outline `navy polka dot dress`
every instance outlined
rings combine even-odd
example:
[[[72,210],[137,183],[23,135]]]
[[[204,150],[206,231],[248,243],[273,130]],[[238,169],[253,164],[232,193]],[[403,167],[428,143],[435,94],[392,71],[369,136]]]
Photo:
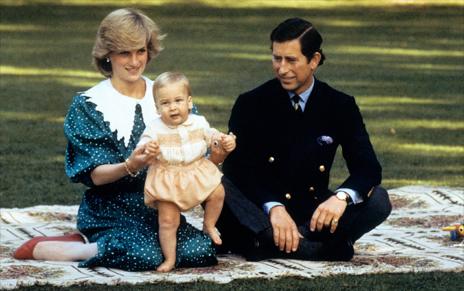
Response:
[[[94,185],[90,177],[90,172],[99,165],[121,163],[128,157],[135,147],[145,127],[141,108],[139,104],[134,106],[135,114],[131,114],[128,123],[133,124],[131,136],[128,143],[124,143],[124,139],[117,140],[117,132],[111,131],[108,122],[104,121],[103,114],[96,110],[96,105],[87,101],[88,97],[82,94],[75,96],[65,120],[64,129],[68,142],[65,161],[66,173],[72,181],[82,183],[89,187],[85,192],[78,212],[77,227],[91,242],[96,242],[98,246],[98,254],[94,257],[79,263],[80,267],[104,266],[132,271],[145,270],[155,270],[164,260],[158,238],[158,223],[156,210],[145,206],[143,195],[145,172],[135,177],[126,176],[115,182],[100,186]],[[186,223],[183,216],[177,235],[177,252],[176,267],[196,267],[212,265],[217,263],[213,246],[210,238],[201,231]]]

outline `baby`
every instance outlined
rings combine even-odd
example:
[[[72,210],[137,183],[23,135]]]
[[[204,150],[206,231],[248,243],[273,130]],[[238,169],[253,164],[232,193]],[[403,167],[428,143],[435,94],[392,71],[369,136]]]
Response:
[[[180,212],[188,210],[204,202],[204,214],[203,231],[207,233],[215,244],[220,245],[222,241],[215,227],[223,206],[224,196],[224,189],[221,183],[222,174],[217,167],[204,156],[211,145],[222,146],[227,155],[234,150],[236,145],[234,136],[221,133],[210,127],[205,118],[191,113],[193,105],[189,82],[185,75],[178,73],[166,72],[157,77],[153,86],[153,93],[157,110],[160,115],[153,123],[148,125],[141,138],[139,145],[145,144],[145,152],[150,155],[157,155],[157,160],[149,167],[145,184],[145,204],[158,209],[159,235],[160,244],[165,260],[156,270],[162,272],[167,272],[175,268],[176,254],[176,234],[180,221]]]

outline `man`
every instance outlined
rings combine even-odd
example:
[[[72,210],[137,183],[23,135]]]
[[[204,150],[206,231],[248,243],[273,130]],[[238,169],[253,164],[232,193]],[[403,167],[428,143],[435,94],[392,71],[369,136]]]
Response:
[[[244,254],[248,260],[258,260],[275,257],[281,257],[314,260],[350,260],[353,255],[353,243],[386,219],[391,210],[387,192],[378,186],[381,181],[381,168],[373,149],[354,98],[336,90],[315,78],[314,74],[325,58],[321,49],[322,37],[309,21],[298,18],[291,18],[278,25],[271,33],[272,64],[276,77],[256,88],[239,96],[232,110],[228,129],[235,134],[237,139],[237,149],[224,161],[223,170],[225,175],[226,199],[224,209],[218,224],[225,248]],[[330,171],[336,151],[340,144],[350,176],[333,192],[328,189]]]

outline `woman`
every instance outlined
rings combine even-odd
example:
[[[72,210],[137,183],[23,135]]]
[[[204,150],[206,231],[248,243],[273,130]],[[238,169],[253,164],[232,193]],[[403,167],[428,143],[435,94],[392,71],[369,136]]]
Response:
[[[100,24],[92,54],[94,63],[98,69],[107,79],[86,91],[75,96],[65,120],[64,128],[68,143],[66,154],[66,172],[72,181],[83,183],[89,187],[85,192],[77,217],[77,227],[84,237],[76,234],[59,237],[35,237],[16,250],[14,257],[20,259],[80,261],[79,267],[105,266],[133,271],[140,270],[154,270],[164,261],[158,239],[158,224],[156,211],[144,205],[143,191],[146,169],[154,155],[144,154],[144,147],[136,147],[146,124],[156,118],[152,89],[153,82],[142,75],[148,62],[159,54],[162,48],[160,42],[162,37],[156,24],[140,11],[132,9],[119,9],[106,16]],[[178,231],[178,241],[176,267],[190,267],[211,265],[217,263],[214,249],[208,236],[186,223],[184,217]],[[213,162],[219,163],[222,158],[220,150],[215,150]]]

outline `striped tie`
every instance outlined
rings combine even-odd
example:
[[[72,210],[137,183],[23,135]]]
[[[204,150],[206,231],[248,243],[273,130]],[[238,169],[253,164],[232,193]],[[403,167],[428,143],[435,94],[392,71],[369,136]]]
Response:
[[[293,105],[296,112],[301,113],[303,112],[301,107],[300,106],[299,102],[301,99],[299,95],[295,94],[292,98],[293,104],[295,105]]]

